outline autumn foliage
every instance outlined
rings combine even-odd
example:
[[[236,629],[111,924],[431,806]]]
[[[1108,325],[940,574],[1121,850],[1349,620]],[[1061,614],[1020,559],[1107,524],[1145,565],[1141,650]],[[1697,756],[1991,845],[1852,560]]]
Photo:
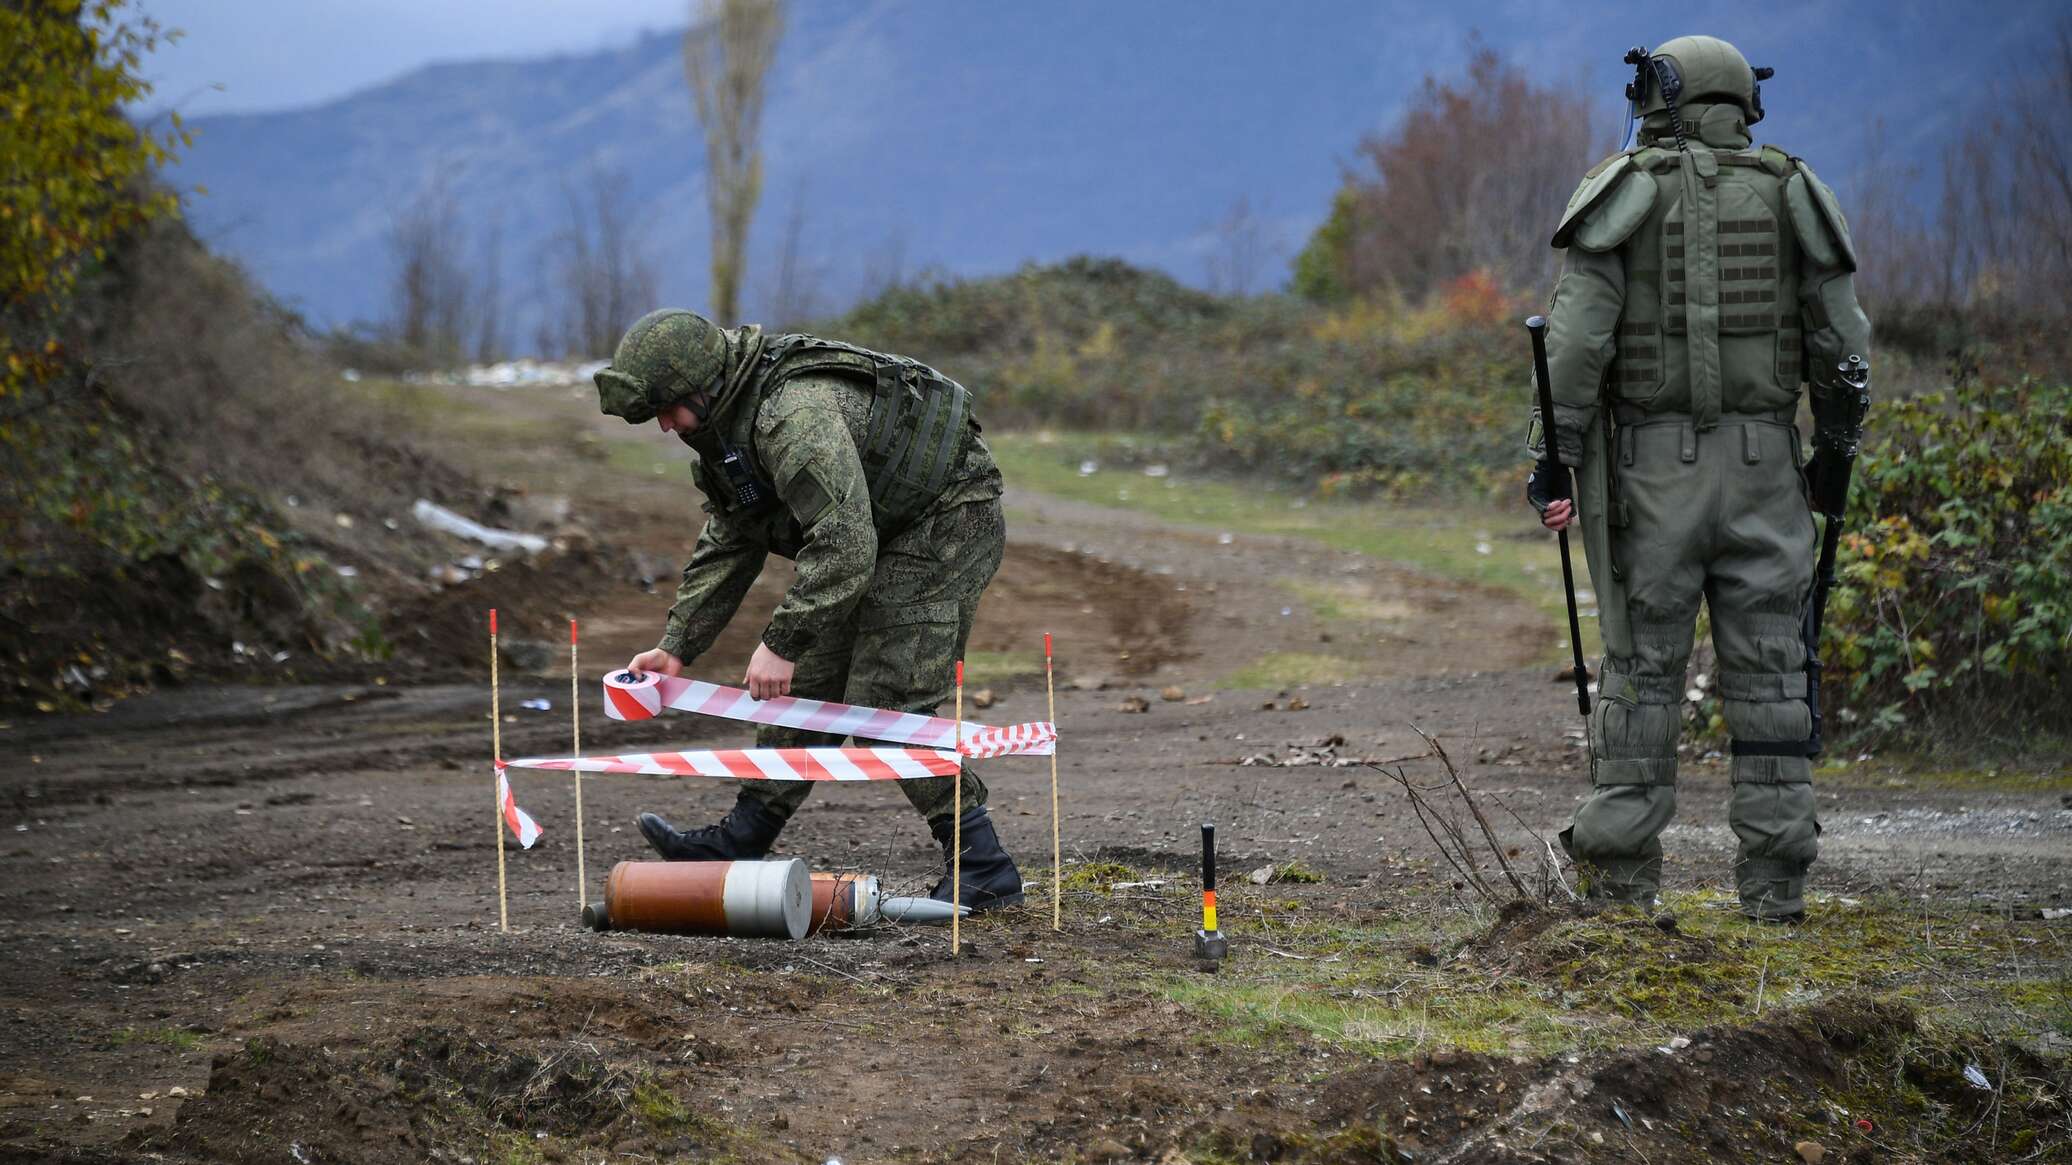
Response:
[[[188,138],[175,115],[162,134],[138,128],[123,109],[148,95],[151,87],[139,75],[140,61],[164,36],[150,19],[122,20],[119,0],[47,0],[0,6],[0,184],[0,378],[0,396],[15,396],[58,375],[64,364],[63,316],[83,270],[107,257],[109,246],[127,230],[178,209],[175,196],[148,183],[148,175]]]
[[[1488,47],[1473,43],[1465,77],[1454,81],[1428,75],[1414,104],[1394,129],[1365,137],[1328,218],[1296,262],[1295,292],[1327,303],[1392,292],[1416,303],[1466,277],[1481,278],[1511,292],[1549,287],[1557,254],[1548,244],[1566,194],[1593,161],[1611,148],[1590,132],[1590,100],[1576,88],[1538,84]]]

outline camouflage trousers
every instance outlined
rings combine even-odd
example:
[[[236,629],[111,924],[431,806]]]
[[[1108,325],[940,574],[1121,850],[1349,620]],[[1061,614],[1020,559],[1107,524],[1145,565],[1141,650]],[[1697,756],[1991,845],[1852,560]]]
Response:
[[[955,661],[963,657],[982,592],[1002,562],[1005,544],[1005,519],[997,497],[926,513],[905,530],[880,543],[872,579],[854,613],[838,632],[821,636],[795,664],[791,695],[924,714],[936,714],[951,695]],[[930,823],[950,819],[957,790],[949,777],[901,780],[897,786]],[[809,783],[756,781],[741,787],[785,820],[808,798],[814,786]],[[844,738],[795,729],[763,726],[755,734],[758,747],[839,746]],[[962,773],[962,803],[966,810],[985,804],[988,790],[967,764]]]
[[[1798,431],[1775,418],[1727,416],[1711,431],[1696,431],[1689,419],[1671,414],[1620,428],[1616,466],[1627,521],[1611,530],[1615,556],[1624,569],[1632,638],[1630,655],[1607,654],[1589,730],[1594,787],[1560,838],[1598,896],[1648,902],[1658,891],[1663,851],[1658,837],[1673,816],[1682,695],[1700,599],[1709,610],[1718,664],[1717,687],[1733,746],[1728,817],[1740,844],[1735,879],[1746,914],[1782,918],[1802,911],[1806,870],[1816,857],[1819,828],[1809,762],[1802,749],[1811,727],[1800,620],[1814,570],[1815,532],[1800,471]]]

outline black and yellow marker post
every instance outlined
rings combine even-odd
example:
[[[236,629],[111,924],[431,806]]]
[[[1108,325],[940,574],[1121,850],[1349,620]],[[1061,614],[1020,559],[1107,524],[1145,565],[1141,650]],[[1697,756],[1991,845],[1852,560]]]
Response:
[[[1213,971],[1228,954],[1228,942],[1218,929],[1214,833],[1215,827],[1210,823],[1203,823],[1202,830],[1203,923],[1194,940],[1194,957],[1203,969]]]

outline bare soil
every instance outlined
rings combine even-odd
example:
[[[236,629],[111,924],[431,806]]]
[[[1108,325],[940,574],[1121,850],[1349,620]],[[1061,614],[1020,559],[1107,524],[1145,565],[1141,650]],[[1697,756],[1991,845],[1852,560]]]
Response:
[[[1882,1110],[1866,1132],[1837,1119],[1832,1101],[1878,1064],[1977,1135],[1948,1149],[1955,1160],[2047,1159],[2049,1136],[2018,1151],[1984,1122],[2060,1129],[2065,1113],[1967,1085],[1943,1059],[1921,1068],[1914,1014],[1891,1002],[1831,995],[1687,1033],[1687,1045],[1462,1050],[1434,1038],[1392,1055],[1290,1024],[1261,1039],[1197,1000],[1259,987],[1304,958],[1275,926],[1393,930],[1402,944],[1366,952],[1380,977],[1438,962],[1538,980],[1531,937],[1572,909],[1485,911],[1438,859],[1394,781],[1339,760],[1391,761],[1416,780],[1441,775],[1412,726],[1443,740],[1476,790],[1509,809],[1494,826],[1529,865],[1586,788],[1569,690],[1552,679],[1544,619],[1515,598],[1291,540],[1234,538],[1016,493],[1010,555],[982,610],[973,650],[1005,657],[987,720],[1045,716],[1039,636],[1056,635],[1066,870],[1125,866],[1142,885],[1069,877],[1061,931],[1051,930],[1048,766],[1025,758],[985,766],[1002,835],[1031,882],[1031,905],[972,920],[957,960],[940,929],[893,927],[791,943],[584,932],[577,924],[578,878],[594,897],[612,863],[648,857],[631,819],[646,808],[694,822],[721,814],[734,794],[723,782],[597,777],[584,782],[585,862],[578,872],[573,793],[565,779],[514,773],[519,799],[547,829],[534,850],[505,846],[510,932],[500,930],[485,682],[375,673],[343,684],[172,687],[96,715],[19,719],[5,726],[0,904],[0,1161],[966,1161],[1801,1161],[1810,1139],[1832,1160],[1921,1160]],[[1824,785],[1820,912],[1848,894],[1920,897],[2016,925],[2037,959],[2064,958],[2064,923],[2027,922],[2072,900],[2072,820],[2063,779],[1957,781],[1867,765]],[[567,611],[583,618],[586,676],[651,644],[694,524],[684,483],[618,480],[601,469],[543,475],[534,493],[566,490],[596,547],[498,571],[425,603],[420,622],[465,670],[486,671],[483,608],[525,606],[511,636],[554,646],[544,666],[506,671],[502,732],[508,756],[568,748]],[[929,834],[891,789],[822,788],[780,843],[817,869],[863,869],[916,892],[936,875]],[[1668,845],[1675,888],[1722,885],[1731,859],[1724,766],[1693,761]],[[1218,823],[1226,925],[1238,953],[1211,976],[1190,963],[1198,822]],[[1243,661],[1313,643],[1360,663],[1359,681],[1264,692],[1218,686]],[[584,680],[586,753],[746,737],[737,726],[678,715],[633,725],[603,719]],[[775,568],[702,672],[733,680],[785,575]],[[1387,608],[1333,620],[1287,603],[1289,579],[1350,591]],[[2045,1038],[2008,1062],[2062,1082],[2062,1047]],[[1668,960],[1705,961],[1703,942],[1669,928],[1650,941]],[[1253,885],[1247,872],[1294,861],[1323,881]]]

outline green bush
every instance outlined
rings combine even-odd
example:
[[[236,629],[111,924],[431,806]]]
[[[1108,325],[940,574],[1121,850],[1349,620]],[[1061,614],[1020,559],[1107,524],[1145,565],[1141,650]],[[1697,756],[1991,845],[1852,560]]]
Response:
[[[1267,475],[1328,493],[1431,494],[1484,486],[1492,474],[1515,481],[1527,398],[1523,339],[1503,325],[1524,313],[1485,276],[1462,279],[1422,308],[1387,299],[1322,306],[1289,296],[1219,299],[1117,261],[1080,258],[1055,266],[1029,266],[1011,276],[898,288],[816,329],[828,335],[925,359],[972,387],[987,423],[1130,433],[1193,467]]]
[[[1872,439],[1858,463],[1852,515],[1839,558],[1838,582],[1829,604],[1828,650],[1841,729],[1862,738],[1965,741],[2035,723],[2041,713],[2063,733],[2072,649],[2072,386],[2026,380],[2010,385],[1972,385],[1882,405],[1871,416]]]

